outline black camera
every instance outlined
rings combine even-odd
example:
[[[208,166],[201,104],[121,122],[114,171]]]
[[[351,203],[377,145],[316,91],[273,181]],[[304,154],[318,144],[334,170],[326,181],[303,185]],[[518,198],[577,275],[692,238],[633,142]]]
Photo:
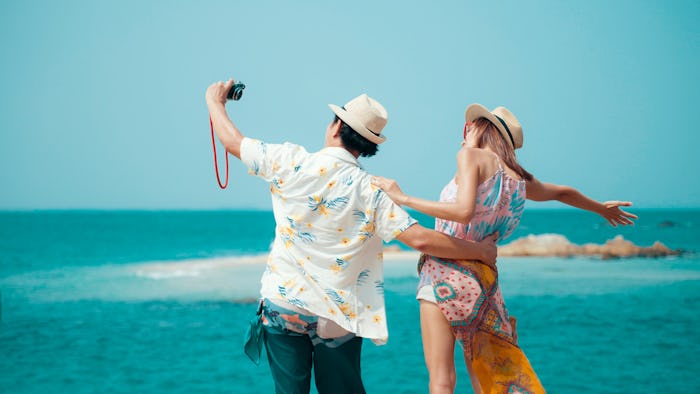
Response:
[[[229,100],[233,100],[237,101],[238,100],[242,97],[243,91],[245,89],[245,85],[241,82],[237,82],[233,84],[231,88],[227,94],[227,99]]]

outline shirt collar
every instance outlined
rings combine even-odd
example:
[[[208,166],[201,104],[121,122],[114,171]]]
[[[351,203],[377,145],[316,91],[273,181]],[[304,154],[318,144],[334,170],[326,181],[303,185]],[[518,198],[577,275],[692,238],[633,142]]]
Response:
[[[319,151],[320,154],[331,156],[340,160],[344,161],[362,168],[360,164],[357,159],[350,152],[343,148],[337,147],[326,147]]]

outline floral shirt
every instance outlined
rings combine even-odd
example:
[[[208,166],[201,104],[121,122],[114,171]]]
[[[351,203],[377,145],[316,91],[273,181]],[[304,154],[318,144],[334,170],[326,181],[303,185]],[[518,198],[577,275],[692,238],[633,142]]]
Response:
[[[246,137],[241,144],[241,159],[251,173],[269,182],[276,224],[275,237],[262,280],[261,296],[270,300],[280,300],[332,321],[352,333],[372,340],[379,345],[385,343],[388,337],[384,300],[382,240],[389,241],[417,222],[384,193],[370,184],[371,175],[362,169],[354,156],[342,148],[328,147],[314,153],[308,153],[303,147],[292,144],[269,144]]]

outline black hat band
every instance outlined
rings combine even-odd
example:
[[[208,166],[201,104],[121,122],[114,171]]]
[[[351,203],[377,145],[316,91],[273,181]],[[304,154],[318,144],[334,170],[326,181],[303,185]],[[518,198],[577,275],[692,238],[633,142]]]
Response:
[[[507,125],[502,118],[494,114],[494,115],[504,127],[509,137],[513,147],[515,150],[515,145],[513,137]]]

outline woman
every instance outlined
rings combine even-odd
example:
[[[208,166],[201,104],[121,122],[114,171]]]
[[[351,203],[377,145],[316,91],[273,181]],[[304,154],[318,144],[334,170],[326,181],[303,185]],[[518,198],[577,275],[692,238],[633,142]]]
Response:
[[[519,165],[515,157],[515,150],[523,145],[522,128],[513,114],[504,107],[500,107],[491,112],[479,104],[472,104],[466,109],[463,146],[457,156],[457,174],[443,189],[439,201],[430,201],[406,195],[393,180],[380,177],[374,178],[373,183],[382,189],[397,203],[436,217],[435,229],[456,237],[477,241],[493,233],[498,233],[501,240],[509,236],[519,223],[526,198],[537,201],[557,200],[572,206],[598,213],[614,226],[631,224],[636,216],[621,210],[620,206],[630,206],[631,202],[611,201],[600,203],[588,198],[574,188],[540,182]],[[497,268],[476,261],[465,265],[430,256],[422,256],[420,266],[420,282],[417,297],[420,301],[421,326],[425,358],[429,372],[431,393],[452,393],[455,387],[454,346],[456,339],[462,344],[466,363],[475,393],[510,393],[514,392],[543,393],[544,389],[524,354],[518,346],[514,319],[508,316],[498,283]]]

